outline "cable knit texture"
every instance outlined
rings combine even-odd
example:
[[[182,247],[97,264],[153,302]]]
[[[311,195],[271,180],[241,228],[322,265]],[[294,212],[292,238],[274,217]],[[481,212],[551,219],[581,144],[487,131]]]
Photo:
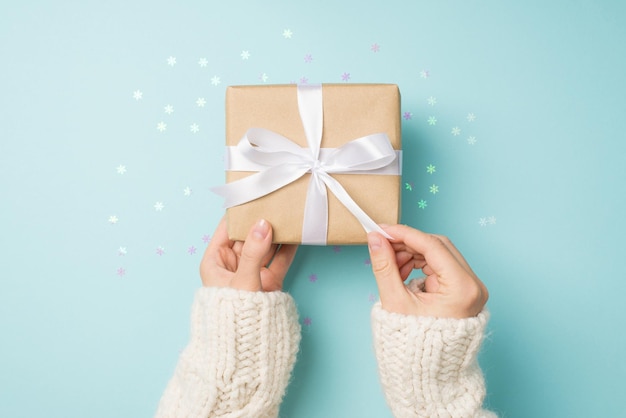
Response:
[[[174,375],[170,381],[161,399],[156,417],[226,417],[230,418],[241,417],[270,418],[278,416],[278,411],[295,362],[300,340],[300,328],[295,304],[291,296],[282,292],[251,292],[225,288],[202,288],[197,291],[192,309],[190,342],[181,355]]]
[[[379,302],[372,309],[372,323],[375,349],[381,383],[387,402],[396,418],[421,417],[495,417],[493,413],[480,409],[486,392],[484,380],[477,361],[477,355],[488,319],[488,314],[485,310],[476,317],[463,319],[447,319],[396,314],[383,310]]]

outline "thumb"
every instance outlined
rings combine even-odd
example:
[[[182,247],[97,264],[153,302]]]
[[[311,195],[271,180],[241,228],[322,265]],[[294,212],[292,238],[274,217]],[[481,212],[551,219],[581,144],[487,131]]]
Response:
[[[380,234],[376,232],[372,232],[368,234],[368,247],[373,271],[377,284],[382,305],[384,307],[394,306],[400,303],[405,292],[404,284],[399,271],[396,261],[395,252],[389,242]]]
[[[272,229],[270,224],[266,220],[261,219],[251,228],[243,245],[237,271],[232,281],[231,286],[237,289],[255,291],[260,291],[262,288],[261,284],[260,271],[264,264],[263,260],[270,249],[272,241]]]

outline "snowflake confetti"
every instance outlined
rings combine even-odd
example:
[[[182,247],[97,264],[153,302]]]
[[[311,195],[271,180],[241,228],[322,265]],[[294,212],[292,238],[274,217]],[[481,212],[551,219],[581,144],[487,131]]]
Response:
[[[123,165],[119,165],[116,169],[117,173],[121,175],[125,174],[127,170],[125,166]]]
[[[197,250],[194,246],[190,246],[187,250],[187,252],[189,255],[193,255],[195,254]]]
[[[117,275],[121,277],[125,275],[126,274],[126,270],[123,268],[121,267],[117,269]]]
[[[265,83],[266,82],[268,81],[269,77],[266,73],[261,73],[259,77],[259,81],[260,80]]]
[[[208,242],[209,242],[211,238],[210,235],[206,234],[202,236],[202,239],[203,243],[208,244]]]
[[[471,136],[469,137],[468,137],[467,141],[469,145],[473,145],[476,144],[477,140],[476,140],[475,136]]]
[[[487,219],[485,218],[480,218],[478,223],[479,223],[480,226],[483,227],[487,225]]]
[[[434,185],[431,185],[429,189],[430,193],[435,194],[439,192],[439,187],[437,185],[433,184]]]
[[[454,136],[456,136],[460,135],[461,131],[462,130],[458,127],[454,127],[453,129],[452,127],[451,134]]]
[[[316,274],[312,274],[310,275],[309,276],[309,281],[313,283],[317,282],[318,278]]]
[[[205,58],[201,58],[198,63],[200,67],[206,67],[208,64],[208,60]]]
[[[157,255],[161,256],[165,253],[165,249],[161,246],[159,246],[158,248],[157,246],[156,253]]]
[[[307,327],[312,325],[312,321],[310,317],[305,317],[303,320],[303,325],[307,326]]]
[[[172,56],[170,56],[167,60],[167,64],[173,67],[176,63],[176,58]]]
[[[376,43],[375,43],[371,45],[370,50],[376,53],[380,51],[380,45]]]
[[[376,298],[377,299],[375,294],[371,293],[370,293],[368,297],[368,301],[371,303],[372,303],[376,302]]]
[[[468,123],[469,122],[473,122],[476,118],[477,117],[473,114],[475,113],[469,113],[467,116]]]
[[[301,79],[300,77],[299,83],[302,84],[307,84],[308,82],[308,78],[304,77],[302,77]]]
[[[250,54],[249,51],[245,50],[243,51],[242,51],[240,55],[243,61],[244,60],[248,60],[250,58]]]
[[[192,133],[196,133],[199,132],[199,125],[198,125],[194,123],[190,126],[190,130]]]
[[[333,252],[336,253],[340,253],[341,251],[341,246],[336,245],[334,246],[333,247]]]
[[[174,109],[172,105],[166,105],[164,108],[165,113],[170,114],[172,114],[174,111]]]
[[[412,113],[407,111],[403,113],[403,118],[406,120],[411,120],[412,118]]]
[[[347,82],[349,81],[351,76],[350,77],[350,73],[344,72],[341,76],[342,81]]]
[[[428,124],[432,126],[436,125],[437,121],[437,120],[434,116],[430,116],[428,119]]]
[[[206,103],[206,101],[205,99],[201,97],[196,100],[196,103],[198,107],[204,107]]]
[[[215,86],[219,85],[221,82],[220,77],[216,76],[213,76],[211,79],[211,84]]]
[[[430,106],[434,106],[437,102],[437,99],[435,97],[431,96],[427,99],[427,101]]]
[[[192,192],[192,189],[189,187],[185,187],[183,190],[184,196],[191,196]]]
[[[113,215],[108,218],[108,222],[111,224],[117,224],[119,219],[118,218],[117,216]]]
[[[167,124],[162,121],[157,124],[157,128],[160,132],[164,132],[166,130],[167,126]]]
[[[287,29],[283,30],[282,36],[286,39],[291,39],[293,34],[293,33],[290,29]]]
[[[311,54],[306,54],[304,58],[304,62],[307,63],[311,63],[313,60],[313,58]]]
[[[428,174],[432,174],[436,172],[436,166],[429,164],[426,169],[426,170]]]
[[[138,101],[138,100],[142,99],[143,95],[143,93],[139,90],[137,90],[133,92],[133,98]]]
[[[429,77],[430,76],[430,72],[427,70],[422,70],[420,73],[420,77],[425,79]]]
[[[418,202],[418,207],[421,209],[425,209],[427,206],[427,201],[426,201],[422,199]]]
[[[160,212],[161,211],[164,209],[164,203],[159,201],[154,204],[154,208],[155,210]]]
[[[405,183],[405,189],[409,191],[412,191],[413,189],[413,185],[414,184],[406,182],[408,183]]]
[[[119,247],[118,251],[118,255],[121,256],[125,256],[127,254],[127,250],[126,247]]]

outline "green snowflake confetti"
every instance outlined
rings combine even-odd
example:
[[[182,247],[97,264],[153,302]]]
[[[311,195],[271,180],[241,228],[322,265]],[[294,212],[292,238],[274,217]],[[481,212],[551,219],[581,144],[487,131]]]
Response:
[[[405,189],[411,191],[413,190],[413,187],[411,183],[405,183]]]
[[[418,207],[421,209],[425,209],[427,206],[427,202],[425,200],[421,199],[418,203]]]
[[[437,120],[434,116],[430,116],[428,119],[428,124],[432,126],[436,125],[437,121]]]
[[[436,172],[436,167],[434,165],[430,164],[429,164],[426,169],[427,173],[430,174],[434,174],[432,173]]]
[[[435,194],[439,192],[439,190],[437,185],[433,184],[434,185],[430,186],[430,192],[433,194]]]

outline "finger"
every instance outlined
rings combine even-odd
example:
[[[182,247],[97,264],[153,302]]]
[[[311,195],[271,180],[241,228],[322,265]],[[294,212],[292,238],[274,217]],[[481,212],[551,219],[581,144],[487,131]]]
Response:
[[[232,287],[244,290],[256,291],[261,290],[261,284],[260,271],[264,264],[263,262],[271,248],[272,234],[271,226],[266,220],[261,219],[251,228],[241,250],[241,255],[236,273],[231,283]]]
[[[383,307],[402,305],[403,298],[406,294],[405,288],[396,261],[396,255],[390,243],[380,234],[376,232],[372,232],[368,234],[368,246],[372,268],[377,284],[381,301]]]
[[[267,292],[282,290],[285,277],[295,257],[298,246],[296,245],[283,245],[278,248],[270,265],[266,268],[261,270],[261,282],[263,290]]]
[[[469,264],[460,252],[448,237],[440,235],[434,235],[439,238],[448,249],[455,257],[460,264],[470,273],[474,276],[474,273]]]
[[[212,238],[205,250],[200,263],[200,275],[203,282],[206,286],[210,277],[214,275],[213,267],[223,264],[217,254],[222,254],[224,247],[228,248],[233,244],[228,238],[226,226],[226,219],[224,215],[216,228]]]
[[[207,247],[205,254],[210,253],[215,253],[218,247],[227,246],[232,246],[233,242],[228,237],[226,220],[226,216],[223,216],[214,233]]]
[[[393,225],[385,228],[385,231],[394,237],[394,242],[402,242],[406,245],[407,249],[423,255],[429,268],[432,269],[433,273],[444,278],[452,278],[463,277],[463,273],[468,274],[464,266],[460,264],[458,260],[439,237],[432,235],[404,225]]]
[[[284,276],[287,272],[292,263],[298,248],[298,245],[281,245],[271,261],[271,263],[267,269],[271,271],[276,274],[282,274],[284,278]]]

